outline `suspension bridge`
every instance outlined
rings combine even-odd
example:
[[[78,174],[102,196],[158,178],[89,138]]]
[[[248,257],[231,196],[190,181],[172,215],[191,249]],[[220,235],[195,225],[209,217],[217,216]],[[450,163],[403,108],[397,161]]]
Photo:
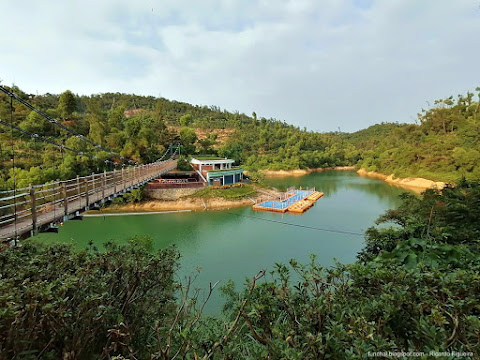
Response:
[[[7,122],[0,119],[0,125],[10,128],[12,135],[12,169],[15,169],[15,154],[13,132],[16,131],[37,140],[43,141],[59,148],[63,151],[69,151],[98,161],[95,155],[75,150],[41,135],[29,132],[14,125],[13,120],[13,101],[16,100],[31,110],[36,112],[51,123],[92,146],[94,150],[107,152],[114,160],[104,160],[105,164],[111,164],[122,168],[92,174],[87,176],[78,176],[72,179],[52,182],[46,184],[34,185],[24,188],[16,188],[15,179],[15,171],[13,171],[13,189],[0,192],[0,241],[5,242],[12,242],[16,244],[18,239],[29,237],[43,231],[50,231],[57,232],[59,224],[72,219],[82,219],[81,213],[90,209],[95,209],[119,196],[143,185],[167,172],[176,168],[178,162],[174,158],[180,147],[171,145],[157,161],[147,164],[139,164],[107,149],[60,123],[4,87],[0,85],[0,91],[10,97],[11,121]]]

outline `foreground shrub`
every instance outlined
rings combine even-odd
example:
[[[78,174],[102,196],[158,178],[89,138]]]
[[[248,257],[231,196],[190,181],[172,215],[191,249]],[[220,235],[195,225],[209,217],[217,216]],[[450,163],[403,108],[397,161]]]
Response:
[[[175,308],[173,276],[178,255],[172,250],[163,250],[151,254],[138,238],[129,244],[121,246],[107,243],[105,252],[89,251],[76,252],[69,245],[58,245],[44,246],[32,241],[25,241],[21,249],[13,249],[0,253],[0,351],[2,358],[33,357],[74,359],[91,358],[92,354],[108,354],[111,350],[116,354],[129,354],[135,350],[147,353],[152,335],[152,328],[156,321],[169,321],[169,316]]]

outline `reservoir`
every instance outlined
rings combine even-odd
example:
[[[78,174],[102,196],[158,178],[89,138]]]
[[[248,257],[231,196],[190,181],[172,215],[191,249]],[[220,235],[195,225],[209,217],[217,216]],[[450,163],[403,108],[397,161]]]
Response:
[[[188,275],[195,275],[197,267],[202,269],[194,287],[208,289],[208,283],[219,281],[219,287],[230,279],[235,281],[237,290],[244,283],[246,277],[252,278],[261,269],[272,270],[276,263],[287,263],[291,258],[306,263],[312,253],[317,255],[317,262],[326,267],[333,265],[336,260],[343,263],[355,262],[357,252],[362,249],[364,242],[363,232],[385,211],[400,204],[399,195],[405,191],[382,181],[358,176],[354,171],[323,171],[297,177],[272,178],[265,180],[269,185],[283,191],[290,187],[313,187],[326,194],[310,209],[301,215],[253,211],[250,206],[225,210],[216,210],[137,216],[118,216],[85,218],[81,221],[68,221],[59,230],[59,234],[49,233],[40,234],[35,238],[47,242],[72,243],[78,249],[86,249],[91,240],[99,249],[107,241],[112,240],[121,243],[133,235],[147,235],[153,237],[155,248],[163,248],[175,245],[181,255],[179,275],[180,279]],[[218,313],[222,299],[217,289],[207,308],[207,313]]]

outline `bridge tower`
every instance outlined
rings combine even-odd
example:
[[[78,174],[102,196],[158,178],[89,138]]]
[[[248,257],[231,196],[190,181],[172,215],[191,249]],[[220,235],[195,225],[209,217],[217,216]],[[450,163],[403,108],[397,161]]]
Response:
[[[175,153],[178,156],[182,155],[181,154],[181,146],[178,142],[177,144],[171,144],[169,147],[169,153],[170,157],[173,157]]]

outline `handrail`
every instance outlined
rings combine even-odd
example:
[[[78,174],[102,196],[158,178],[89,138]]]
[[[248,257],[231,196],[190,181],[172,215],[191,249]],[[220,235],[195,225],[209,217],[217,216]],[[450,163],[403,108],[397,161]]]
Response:
[[[164,161],[142,165],[123,168],[119,170],[107,171],[60,181],[53,181],[49,183],[30,186],[26,188],[4,191],[0,191],[0,238],[22,235],[31,230],[35,234],[39,226],[61,220],[65,216],[88,207],[92,204],[115,194],[132,188],[163,173],[170,171],[176,167],[176,160],[169,159]]]

